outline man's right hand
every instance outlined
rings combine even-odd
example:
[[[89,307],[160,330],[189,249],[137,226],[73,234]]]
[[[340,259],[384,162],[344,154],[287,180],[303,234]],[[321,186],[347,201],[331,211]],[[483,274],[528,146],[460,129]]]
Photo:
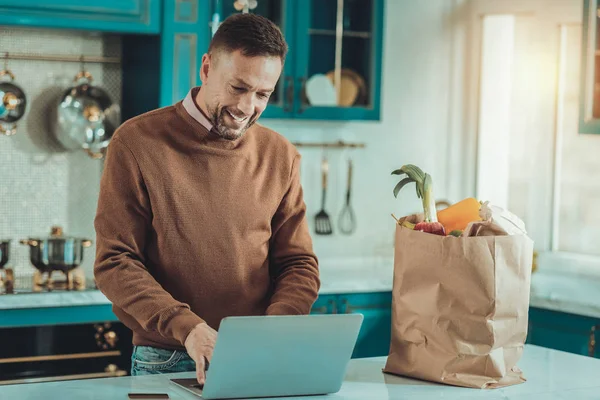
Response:
[[[205,382],[205,360],[211,361],[217,336],[217,332],[205,323],[201,323],[196,325],[187,337],[184,344],[189,356],[196,362],[196,371],[198,383],[203,385]]]

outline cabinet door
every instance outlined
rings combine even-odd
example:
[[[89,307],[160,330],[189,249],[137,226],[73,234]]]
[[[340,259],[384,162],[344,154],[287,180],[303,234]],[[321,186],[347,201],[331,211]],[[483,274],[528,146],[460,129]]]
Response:
[[[355,358],[385,356],[389,354],[391,335],[391,305],[392,297],[391,292],[383,292],[379,293],[349,294],[340,296],[340,313],[358,313],[362,314],[364,318],[354,351],[352,357]]]
[[[161,58],[160,99],[159,103],[161,107],[171,105],[183,99],[192,87],[200,85],[200,78],[199,73],[202,56],[207,50],[210,39],[210,0],[164,0],[163,7],[163,28],[161,38]]]
[[[158,33],[160,29],[160,0],[17,0],[2,0],[0,4],[0,25],[17,25],[56,28],[79,29],[120,32]]]
[[[297,0],[296,64],[297,88],[295,114],[296,118],[339,120],[378,120],[380,116],[380,95],[384,0]]]
[[[529,316],[529,330],[527,339],[527,343],[588,356],[598,356],[599,353],[596,348],[595,341],[595,335],[600,322],[591,318],[546,310],[531,308]]]
[[[310,314],[333,314],[337,313],[337,304],[338,300],[336,295],[319,295],[312,308]]]
[[[288,44],[289,49],[282,73],[275,91],[271,96],[267,107],[260,118],[291,118],[293,114],[294,86],[294,46],[295,38],[294,3],[290,0],[259,0],[255,9],[249,9],[249,12],[264,16],[276,24],[281,30]],[[213,22],[221,22],[230,15],[241,12],[235,9],[234,4],[235,0],[214,0],[214,8],[216,13],[213,17]]]
[[[580,90],[579,133],[593,133],[600,134],[600,42],[599,37],[600,33],[599,28],[600,9],[598,4],[598,0],[584,0],[582,37],[581,80]]]

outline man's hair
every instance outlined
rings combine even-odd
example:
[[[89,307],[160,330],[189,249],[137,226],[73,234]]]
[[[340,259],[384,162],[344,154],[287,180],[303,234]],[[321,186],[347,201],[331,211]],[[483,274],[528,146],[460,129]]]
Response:
[[[247,57],[264,56],[278,56],[284,63],[288,48],[287,44],[280,29],[270,20],[262,16],[249,13],[243,14],[242,13],[232,15],[225,19],[220,25],[212,39],[208,51],[209,55],[218,50],[225,50],[230,52],[241,50],[242,54]]]

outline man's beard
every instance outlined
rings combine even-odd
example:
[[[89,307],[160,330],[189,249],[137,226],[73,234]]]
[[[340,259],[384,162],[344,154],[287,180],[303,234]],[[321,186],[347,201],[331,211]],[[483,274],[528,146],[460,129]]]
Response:
[[[235,131],[225,125],[224,117],[226,112],[227,112],[225,108],[221,108],[220,110],[211,110],[207,106],[212,124],[213,124],[215,133],[220,137],[227,140],[235,140],[240,138],[256,121],[256,113],[249,118],[245,126],[239,131]]]

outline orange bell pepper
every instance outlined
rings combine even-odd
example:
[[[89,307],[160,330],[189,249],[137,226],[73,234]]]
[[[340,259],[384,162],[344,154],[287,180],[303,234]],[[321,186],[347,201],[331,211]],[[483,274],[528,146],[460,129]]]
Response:
[[[438,221],[444,226],[447,233],[455,230],[464,230],[470,222],[476,221],[480,221],[479,211],[481,204],[474,198],[466,198],[444,209],[437,212]]]

